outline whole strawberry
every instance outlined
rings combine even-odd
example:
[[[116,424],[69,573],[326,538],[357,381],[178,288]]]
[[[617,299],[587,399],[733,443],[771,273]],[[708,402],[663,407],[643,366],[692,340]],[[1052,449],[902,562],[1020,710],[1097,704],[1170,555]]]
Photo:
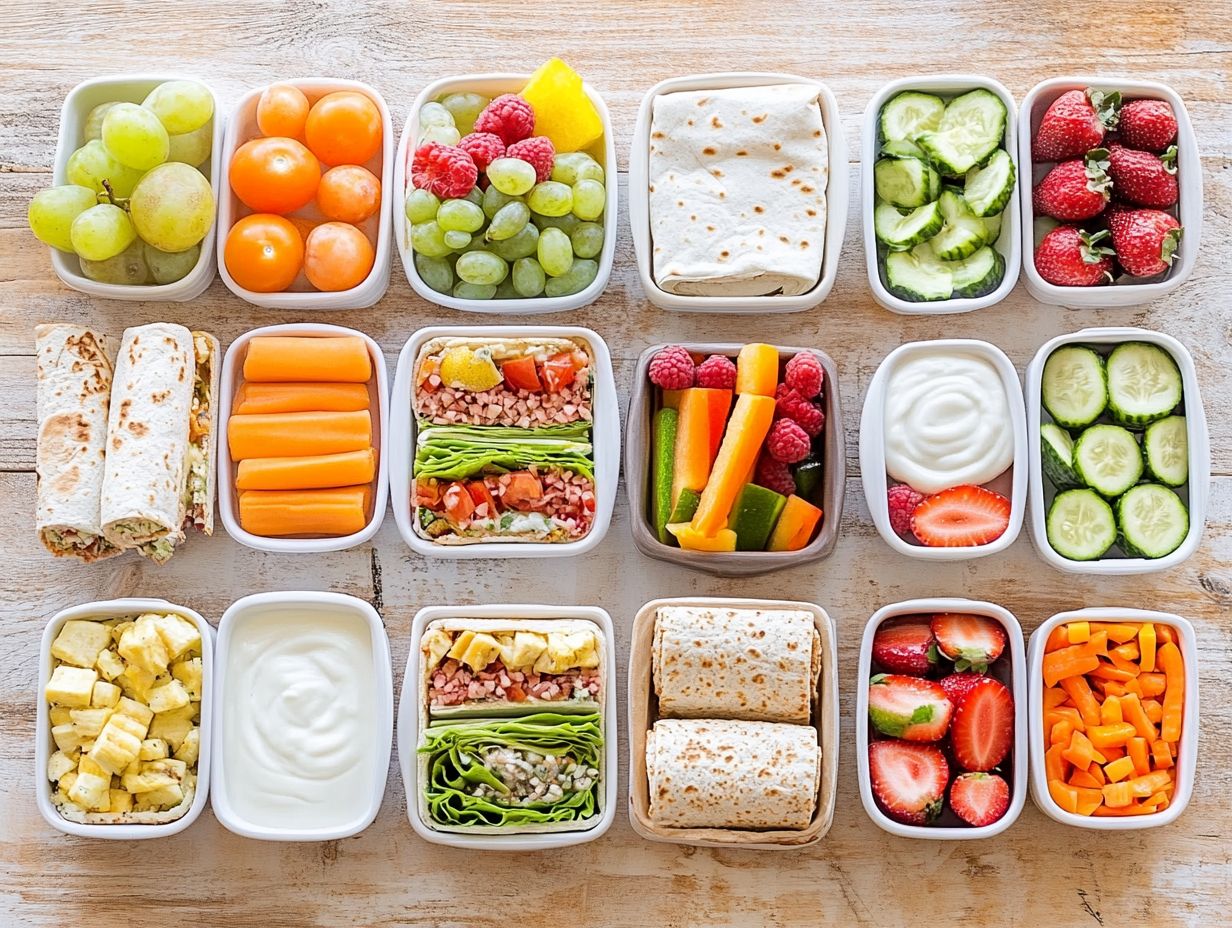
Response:
[[[1035,211],[1060,220],[1073,222],[1093,218],[1103,211],[1111,196],[1112,181],[1107,174],[1109,151],[1098,147],[1088,152],[1085,157],[1065,161],[1052,168],[1032,192]]]
[[[1115,92],[1107,93],[1092,89],[1067,91],[1056,99],[1045,112],[1033,142],[1032,157],[1035,162],[1060,161],[1079,156],[1094,148],[1101,147],[1106,131],[1116,127],[1121,94]]]
[[[1119,126],[1122,143],[1128,147],[1145,151],[1162,152],[1177,139],[1178,127],[1175,115],[1170,104],[1162,100],[1138,99],[1127,102],[1122,108]]]
[[[1146,151],[1140,151],[1114,143],[1109,150],[1108,169],[1119,197],[1139,205],[1161,209],[1172,206],[1177,202],[1179,193],[1176,171],[1176,147],[1170,147],[1162,156]]]
[[[1112,249],[1100,244],[1109,234],[1106,229],[1092,235],[1073,225],[1061,225],[1049,232],[1037,246],[1034,257],[1037,272],[1046,281],[1058,286],[1092,286],[1111,281],[1113,268]]]
[[[1109,211],[1107,219],[1116,255],[1126,273],[1135,277],[1153,277],[1166,271],[1172,264],[1183,230],[1176,218],[1168,213],[1154,209],[1130,209],[1114,208]]]

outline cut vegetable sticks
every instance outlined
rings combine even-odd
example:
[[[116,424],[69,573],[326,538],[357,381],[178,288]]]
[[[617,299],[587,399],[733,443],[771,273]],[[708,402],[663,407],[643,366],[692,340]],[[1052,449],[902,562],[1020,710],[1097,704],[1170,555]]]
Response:
[[[302,336],[258,336],[249,341],[243,368],[244,380],[251,382],[302,382],[309,373],[314,381],[365,383],[372,377],[372,364],[366,343],[357,336],[322,337]]]
[[[347,412],[313,412],[231,416],[228,422],[228,443],[231,459],[236,462],[250,458],[295,457],[363,450],[372,446],[371,414],[366,410]]]
[[[366,525],[371,497],[371,486],[364,485],[329,489],[283,491],[250,490],[239,493],[240,524],[246,531],[263,536],[313,535],[348,535],[359,531]]]
[[[308,383],[304,382],[268,383],[245,383],[239,385],[232,410],[232,414],[266,414],[321,411],[354,411],[370,409],[371,399],[367,383]]]
[[[1171,742],[1179,740],[1181,731],[1184,690],[1184,675],[1182,659],[1179,649],[1174,642],[1168,642],[1158,649],[1157,658],[1165,674],[1166,679],[1161,726],[1161,736],[1164,741]]]
[[[239,462],[235,483],[237,490],[283,490],[316,489],[371,483],[376,472],[376,452],[370,447],[359,451],[298,457],[252,458]]]

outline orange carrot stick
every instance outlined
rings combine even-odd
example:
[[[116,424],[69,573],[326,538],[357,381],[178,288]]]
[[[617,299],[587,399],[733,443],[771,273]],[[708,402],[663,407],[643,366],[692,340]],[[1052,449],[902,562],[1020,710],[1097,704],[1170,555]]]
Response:
[[[1127,805],[1119,807],[1108,805],[1101,806],[1094,811],[1093,815],[1101,817],[1119,817],[1151,814],[1157,811],[1156,807],[1131,802]]]
[[[275,383],[243,382],[237,391],[232,414],[264,414],[317,411],[356,411],[370,408],[371,398],[366,383],[323,383],[291,382]]]
[[[1069,644],[1080,644],[1089,640],[1091,632],[1090,627],[1090,623],[1086,621],[1075,621],[1066,624],[1067,638]]]
[[[237,471],[235,485],[238,490],[289,490],[340,487],[370,483],[375,476],[376,464],[375,453],[372,447],[357,451],[301,457],[253,458],[240,461]]]
[[[1131,757],[1125,756],[1113,761],[1104,766],[1104,770],[1105,774],[1109,781],[1114,783],[1125,779],[1135,772],[1134,762]]]
[[[1145,775],[1151,772],[1150,755],[1149,751],[1150,741],[1143,737],[1131,738],[1127,746],[1128,757],[1131,759],[1135,773],[1140,776]]]
[[[1075,766],[1085,770],[1095,761],[1095,750],[1089,738],[1083,732],[1075,731],[1072,736],[1069,746],[1058,752],[1058,758],[1070,762]],[[1049,753],[1054,749],[1050,748]]]
[[[1164,695],[1161,734],[1162,740],[1171,742],[1179,740],[1181,732],[1185,682],[1182,655],[1174,642],[1168,642],[1158,649],[1157,658],[1166,676],[1166,689]]]
[[[1136,695],[1129,694],[1120,701],[1123,720],[1133,724],[1139,737],[1148,743],[1155,741],[1158,736],[1154,725],[1147,716],[1140,701]]]
[[[1059,744],[1068,745],[1074,732],[1074,727],[1072,721],[1065,719],[1054,724],[1051,729],[1049,740],[1050,744]]]
[[[1050,779],[1048,785],[1050,794],[1056,803],[1065,811],[1076,814],[1077,812],[1079,795],[1076,788],[1070,786],[1060,779]]]
[[[1067,628],[1066,624],[1059,624],[1052,629],[1045,644],[1045,651],[1046,653],[1058,650],[1068,646],[1071,642],[1069,640]]]
[[[1136,730],[1132,724],[1124,722],[1093,726],[1087,729],[1086,735],[1093,747],[1098,750],[1102,751],[1106,748],[1116,748],[1124,746],[1130,738],[1136,736]]]
[[[1161,723],[1163,716],[1163,708],[1161,703],[1154,699],[1143,699],[1142,703],[1144,711],[1150,721],[1156,725]]]
[[[1154,793],[1169,787],[1173,784],[1171,770],[1159,770],[1143,776],[1136,777],[1127,781],[1132,796],[1136,798],[1146,798]]]
[[[1175,644],[1177,640],[1177,636],[1173,628],[1170,625],[1156,624],[1157,647],[1167,643],[1171,643]]]
[[[1100,664],[1098,656],[1090,651],[1090,642],[1079,645],[1072,645],[1046,654],[1043,660],[1043,673],[1046,686],[1053,686],[1066,678],[1088,673],[1097,669]]]
[[[1100,708],[1085,677],[1081,676],[1069,676],[1060,681],[1060,687],[1068,696],[1080,713],[1085,724],[1090,725],[1099,724],[1100,716]]]
[[[1097,762],[1093,762],[1086,771],[1097,784],[1101,787],[1106,784],[1107,779],[1102,767]]]
[[[1130,675],[1131,679],[1136,677],[1140,672],[1139,665],[1132,659],[1127,658],[1121,653],[1121,649],[1117,648],[1109,652],[1109,657],[1114,667]]]
[[[240,526],[252,534],[264,536],[315,535],[341,536],[358,532],[366,525],[371,499],[371,486],[360,486],[326,489],[278,491],[254,490],[239,493]]]
[[[1045,753],[1045,766],[1049,780],[1064,781],[1066,772],[1065,747],[1058,744],[1050,747]]]
[[[372,425],[370,412],[363,410],[347,412],[313,412],[232,416],[228,422],[228,442],[230,457],[234,462],[250,458],[295,457],[363,450],[372,446]]]
[[[1046,711],[1050,709],[1065,705],[1070,698],[1069,694],[1063,689],[1059,687],[1050,687],[1044,690],[1043,699],[1043,704]]]
[[[1133,800],[1133,795],[1130,782],[1121,782],[1119,783],[1109,783],[1102,788],[1103,796],[1105,805],[1110,808],[1124,808],[1130,806]]]
[[[1148,623],[1141,624],[1138,636],[1138,643],[1140,654],[1140,668],[1142,672],[1154,672],[1157,643],[1157,637],[1154,623]]]
[[[1091,788],[1075,787],[1077,794],[1077,805],[1076,810],[1077,814],[1088,816],[1093,814],[1102,804],[1103,800],[1102,789],[1098,788]]]
[[[1136,640],[1132,640],[1109,650],[1111,655],[1118,655],[1123,659],[1129,661],[1137,661],[1140,656],[1139,644]]]
[[[1164,674],[1159,672],[1144,672],[1137,678],[1142,690],[1142,695],[1144,698],[1158,696],[1163,694],[1166,688],[1166,678]]]
[[[1068,719],[1073,724],[1075,731],[1084,731],[1086,726],[1079,712],[1076,708],[1066,706],[1048,710],[1045,714],[1045,724],[1050,730],[1052,725],[1063,719]]]
[[[258,382],[301,382],[305,381],[366,383],[372,377],[372,362],[366,343],[357,336],[325,337],[259,336],[249,341],[243,367],[244,380]]]
[[[1086,672],[1091,676],[1100,679],[1112,680],[1121,683],[1125,683],[1134,678],[1134,674],[1116,667],[1109,663],[1097,662],[1097,666],[1091,670]]]
[[[1091,623],[1091,633],[1104,632],[1108,638],[1118,643],[1123,643],[1130,640],[1138,634],[1138,625],[1126,623]]]
[[[1173,756],[1170,747],[1167,742],[1161,741],[1155,741],[1152,745],[1152,757],[1155,767],[1161,769],[1166,769],[1171,768],[1174,764]]]
[[[1119,697],[1113,696],[1108,696],[1100,706],[1100,715],[1099,724],[1104,725],[1109,725],[1125,721],[1122,714],[1120,701]]]

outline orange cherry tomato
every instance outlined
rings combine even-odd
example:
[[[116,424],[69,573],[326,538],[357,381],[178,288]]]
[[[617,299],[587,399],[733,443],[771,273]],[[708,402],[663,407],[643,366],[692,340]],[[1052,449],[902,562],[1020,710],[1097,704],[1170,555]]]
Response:
[[[286,217],[270,214],[254,214],[243,218],[234,224],[228,233],[224,249],[225,266],[232,277],[242,288],[257,292],[274,292],[284,290],[291,285],[299,273],[304,261],[304,242],[294,225]]]
[[[307,205],[315,196],[320,180],[320,166],[316,158],[302,143],[290,138],[277,137],[255,139],[245,143],[235,152],[230,167],[230,181],[233,191],[246,206],[258,213],[288,213]]]
[[[325,95],[313,105],[308,115],[305,127],[306,144],[320,160],[329,165],[351,164],[362,165],[377,154],[382,145],[382,118],[378,106],[366,95],[353,91],[340,91]]]
[[[379,179],[365,168],[354,165],[341,165],[330,169],[323,174],[317,192],[317,205],[323,215],[330,219],[355,224],[362,222],[374,214],[380,206],[381,187]]]
[[[312,285],[321,291],[342,291],[356,286],[364,280],[372,269],[375,256],[372,244],[364,233],[352,225],[339,222],[327,222],[318,226],[309,233],[305,246],[304,263],[305,274]]]
[[[293,85],[282,83],[271,85],[264,90],[258,102],[256,116],[258,126],[262,134],[269,137],[282,137],[302,139],[309,108],[309,103],[305,95]]]

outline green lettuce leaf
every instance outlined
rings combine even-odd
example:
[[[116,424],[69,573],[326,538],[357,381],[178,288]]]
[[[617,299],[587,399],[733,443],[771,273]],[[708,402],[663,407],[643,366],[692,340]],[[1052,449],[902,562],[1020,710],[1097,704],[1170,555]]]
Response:
[[[422,430],[417,439],[413,470],[413,476],[445,480],[465,479],[481,473],[502,473],[526,469],[532,464],[542,468],[568,470],[594,480],[593,447],[588,438],[589,424],[580,437],[576,435],[576,430],[569,432],[546,429],[532,430],[472,427],[440,427]]]

